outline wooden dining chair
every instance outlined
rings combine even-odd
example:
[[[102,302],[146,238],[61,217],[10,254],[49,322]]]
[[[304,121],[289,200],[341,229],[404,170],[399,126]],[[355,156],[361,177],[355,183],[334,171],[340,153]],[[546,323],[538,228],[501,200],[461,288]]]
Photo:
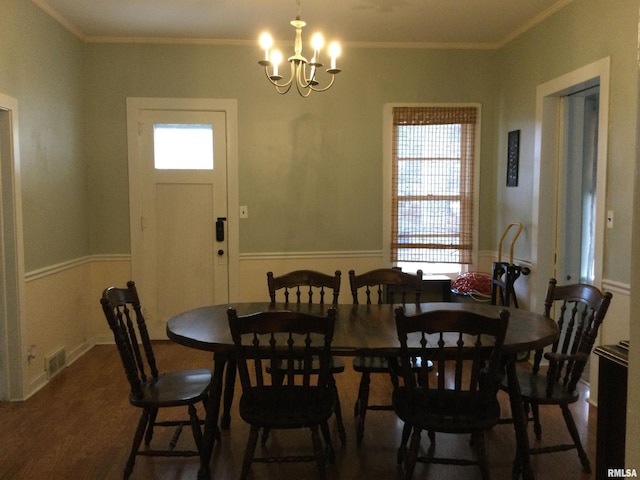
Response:
[[[134,281],[129,281],[126,288],[110,287],[104,290],[100,301],[104,314],[113,334],[130,388],[129,400],[131,405],[141,409],[141,414],[124,471],[124,478],[128,479],[133,470],[136,456],[171,456],[184,457],[201,455],[203,421],[199,419],[196,408],[197,403],[204,401],[209,391],[211,380],[211,373],[207,368],[159,373]],[[166,449],[149,448],[156,427],[175,427],[175,431]],[[158,411],[171,407],[187,407],[188,417],[178,420],[157,421]],[[197,450],[175,450],[183,426],[190,425]],[[140,446],[144,436],[146,448],[141,450]]]
[[[299,304],[303,303],[314,304],[325,304],[325,297],[330,298],[333,305],[337,305],[339,296],[341,280],[341,270],[336,270],[333,276],[312,270],[296,270],[277,277],[270,270],[267,274],[267,280],[269,295],[272,303],[282,300],[286,304]],[[344,446],[346,439],[346,432],[343,422],[339,394],[334,375],[343,373],[345,369],[344,361],[332,355],[330,367],[330,381],[336,396],[335,414],[339,437]],[[264,444],[268,440],[269,430],[264,428],[262,440]],[[277,373],[277,370],[270,369],[268,373]],[[317,361],[315,365],[317,371]]]
[[[556,340],[548,351],[539,350],[535,352],[532,369],[517,368],[517,376],[527,417],[531,412],[536,438],[540,442],[542,433],[539,411],[539,405],[555,405],[560,407],[568,431],[573,443],[541,446],[530,449],[530,454],[539,454],[564,451],[576,449],[584,472],[591,472],[590,462],[584,449],[574,420],[568,405],[577,402],[580,396],[577,385],[583,374],[598,333],[612,299],[611,292],[602,292],[594,286],[585,284],[574,284],[559,286],[553,277],[549,282],[545,298],[545,316],[556,319],[559,333]],[[543,358],[548,362],[548,366],[546,376],[540,369]],[[505,391],[508,387],[505,380],[502,387]]]
[[[357,276],[353,269],[349,273],[350,287],[354,304],[359,304],[361,299],[368,304],[419,303],[422,289],[422,270],[418,270],[415,275],[403,272],[396,268],[375,269]],[[387,358],[373,355],[356,356],[353,361],[353,370],[361,374],[357,398],[354,408],[354,413],[357,419],[357,442],[361,444],[364,434],[364,427],[367,410],[393,410],[391,403],[383,405],[369,405],[369,397],[371,378],[371,374],[380,374],[389,375],[389,364]]]
[[[403,306],[395,309],[397,333],[400,344],[400,357],[390,359],[390,371],[394,387],[393,404],[398,417],[406,424],[398,453],[398,464],[404,464],[406,480],[412,478],[416,462],[464,465],[479,465],[484,480],[490,478],[483,433],[497,424],[500,418],[500,408],[497,396],[500,371],[500,359],[509,319],[509,311],[496,311],[496,316],[486,316],[471,312],[447,310],[423,312],[406,317]],[[425,456],[419,456],[420,439],[422,430],[455,434],[471,434],[471,445],[475,447],[477,458],[443,458],[435,455],[435,436]],[[414,360],[417,356],[424,367],[416,374]],[[406,448],[410,436],[411,442],[407,452]]]
[[[228,308],[229,325],[235,348],[235,358],[242,387],[242,394],[239,404],[240,417],[251,426],[242,465],[241,480],[248,477],[253,462],[268,462],[315,461],[319,478],[326,478],[326,462],[332,451],[327,422],[333,413],[336,399],[330,380],[331,343],[333,338],[336,314],[335,308],[330,307],[326,316],[316,316],[294,311],[269,311],[239,316],[234,308]],[[310,429],[313,448],[313,455],[276,456],[254,457],[260,428],[272,430]],[[273,382],[274,377],[266,372],[266,367],[278,363],[286,378],[286,382]],[[323,451],[319,428],[323,431],[327,444]]]
[[[341,274],[340,270],[336,270],[334,276],[311,270],[296,270],[277,277],[270,270],[267,274],[268,289],[271,302],[276,302],[279,300],[285,303],[294,303],[325,304],[325,297],[332,300],[327,302],[337,306],[340,291],[341,279]],[[277,298],[280,292],[282,293],[282,298]]]

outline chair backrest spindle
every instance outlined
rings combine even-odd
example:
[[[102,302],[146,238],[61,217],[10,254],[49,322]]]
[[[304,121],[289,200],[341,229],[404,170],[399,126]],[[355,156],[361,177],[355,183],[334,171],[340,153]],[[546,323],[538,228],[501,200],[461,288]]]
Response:
[[[296,385],[311,386],[312,376],[317,376],[316,385],[328,388],[329,382],[330,350],[335,323],[336,309],[330,308],[324,317],[305,314],[300,312],[276,311],[261,312],[239,317],[234,309],[229,307],[228,314],[230,329],[235,346],[239,373],[243,391],[248,391],[254,386],[261,388],[268,385],[267,380],[274,378],[266,373],[266,368],[277,363],[287,380],[278,387],[283,389],[292,388]],[[319,359],[320,368],[314,371],[312,367],[314,358]],[[247,335],[251,335],[251,342],[247,342]]]
[[[101,304],[117,345],[133,395],[141,396],[141,384],[147,382],[149,376],[157,379],[159,374],[148,331],[134,282],[129,280],[126,288],[110,287],[104,290],[101,300]]]
[[[325,293],[331,296],[331,303],[335,305],[338,303],[341,279],[341,273],[338,269],[333,276],[311,270],[296,270],[277,277],[271,271],[267,273],[267,278],[269,294],[272,303],[277,302],[277,292],[281,290],[286,304],[295,302],[299,304],[303,302],[305,297],[308,304],[318,303],[325,304]],[[314,297],[317,293],[318,301]]]
[[[559,332],[550,352],[544,354],[548,358],[553,357],[552,367],[548,371],[548,388],[560,380],[569,391],[574,391],[583,373],[590,354],[595,342],[599,329],[604,319],[612,297],[610,292],[602,292],[594,286],[585,284],[557,285],[557,281],[552,278],[549,282],[545,298],[545,316],[556,319]],[[543,351],[537,351],[534,359],[533,372],[537,374],[543,356]]]

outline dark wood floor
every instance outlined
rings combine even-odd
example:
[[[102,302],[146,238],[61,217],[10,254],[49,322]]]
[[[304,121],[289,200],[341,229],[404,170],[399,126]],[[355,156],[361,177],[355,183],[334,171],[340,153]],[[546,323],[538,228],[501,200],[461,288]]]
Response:
[[[139,412],[128,404],[128,388],[115,346],[96,346],[80,359],[53,378],[47,386],[27,401],[18,403],[0,403],[0,480],[34,479],[71,480],[122,479],[122,472]],[[384,480],[400,478],[394,461],[402,427],[392,412],[372,412],[368,414],[363,444],[359,448],[354,441],[353,405],[357,391],[358,376],[349,369],[337,378],[348,437],[346,446],[341,446],[332,420],[336,460],[329,470],[331,479],[349,480],[353,479]],[[235,413],[230,430],[223,432],[221,443],[216,446],[212,462],[212,478],[237,479],[248,430]],[[198,467],[196,459],[168,459],[138,457],[132,479],[195,480]],[[511,466],[514,455],[514,433],[511,425],[500,425],[488,433],[487,441],[492,479],[511,479]],[[584,480],[591,477],[582,473],[575,451],[535,456],[532,463],[539,480]],[[161,370],[211,366],[211,355],[167,342],[157,342],[155,348]],[[593,467],[595,467],[595,445],[596,409],[586,402],[589,392],[586,388],[580,400],[572,408]],[[314,478],[314,464],[254,465],[253,479]],[[471,479],[481,478],[475,467],[430,466],[418,465],[414,478]],[[543,408],[543,440],[568,439],[559,409]],[[311,443],[306,433],[272,432],[268,449],[286,448],[290,451],[306,448]],[[471,455],[466,438],[438,435],[436,450]],[[388,378],[376,378],[372,390],[372,401],[383,401],[390,393]],[[509,413],[505,395],[500,393],[505,415]],[[186,429],[181,441],[191,441]],[[426,437],[422,445],[428,445]]]

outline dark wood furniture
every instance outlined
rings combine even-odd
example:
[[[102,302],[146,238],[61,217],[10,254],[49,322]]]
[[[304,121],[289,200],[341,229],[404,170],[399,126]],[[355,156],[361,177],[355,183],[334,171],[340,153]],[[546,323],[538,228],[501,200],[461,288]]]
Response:
[[[365,304],[420,303],[420,297],[422,289],[422,271],[418,270],[416,274],[409,274],[395,268],[376,269],[357,276],[354,270],[349,271],[350,288],[354,304],[358,304],[363,293]],[[357,427],[356,432],[358,444],[363,440],[366,414],[368,410],[379,411],[383,410],[392,411],[394,408],[390,401],[386,404],[369,405],[369,398],[371,378],[371,374],[383,374],[387,379],[390,373],[388,359],[382,356],[374,355],[363,355],[353,358],[353,370],[361,374],[358,395],[354,408],[354,413],[357,418]],[[421,365],[417,365],[418,370]]]
[[[338,302],[341,280],[341,272],[337,269],[333,276],[320,272],[309,270],[296,270],[276,277],[271,271],[267,273],[267,282],[269,294],[272,303],[277,302],[279,293],[284,304],[294,303],[325,304],[325,295],[335,306]],[[346,442],[346,433],[342,417],[340,399],[335,380],[334,375],[343,373],[345,369],[344,361],[332,355],[330,369],[330,381],[336,397],[335,414],[339,435],[342,443]],[[269,433],[268,428],[263,430],[263,444],[267,441]],[[282,379],[282,372],[275,372]],[[270,367],[269,373],[274,373]]]
[[[555,279],[550,279],[545,299],[545,317],[556,319],[559,332],[550,351],[536,350],[532,370],[518,369],[517,375],[526,411],[530,408],[533,416],[534,430],[537,440],[541,439],[542,432],[539,416],[539,405],[554,405],[560,407],[568,430],[573,442],[569,444],[549,445],[530,449],[530,454],[542,454],[576,449],[583,469],[587,473],[591,472],[590,462],[581,442],[579,434],[568,405],[579,400],[579,391],[576,386],[582,375],[595,341],[600,325],[604,319],[612,297],[610,292],[603,293],[594,286],[583,284],[576,284],[559,286]],[[539,374],[540,363],[544,357],[550,364],[546,375]]]
[[[628,368],[629,341],[623,341],[615,345],[608,345],[596,348],[594,352],[599,358],[598,403],[598,410],[596,452],[596,479],[608,478],[608,469],[621,469],[625,467],[626,427]]]
[[[421,302],[435,301],[438,302],[442,301],[447,302],[451,301],[452,297],[451,286],[451,279],[449,276],[440,274],[425,274],[422,281]]]
[[[408,317],[402,307],[396,307],[396,326],[400,343],[399,357],[389,359],[392,381],[394,386],[393,403],[397,415],[405,424],[398,454],[398,464],[404,463],[406,480],[412,479],[416,462],[453,464],[466,466],[479,465],[484,480],[490,477],[484,441],[484,432],[497,424],[500,419],[500,407],[497,396],[502,357],[501,353],[509,321],[509,311],[501,310],[490,317],[471,312],[446,310],[422,312]],[[477,451],[477,460],[436,456],[434,439],[426,455],[419,456],[420,439],[422,430],[454,434],[471,434],[471,444]],[[420,364],[426,366],[415,372],[415,358],[420,358]],[[405,450],[411,433],[411,442],[409,450]]]
[[[125,480],[131,475],[137,455],[154,456],[200,456],[202,449],[202,422],[198,417],[195,406],[198,402],[204,401],[207,396],[211,382],[211,372],[207,369],[186,370],[160,373],[159,374],[134,281],[129,281],[126,288],[112,287],[105,289],[100,300],[104,314],[111,329],[131,388],[129,396],[130,404],[142,410],[129,455],[124,471]],[[149,447],[156,426],[177,428],[168,448],[161,450],[147,448],[140,451],[140,446],[144,436],[145,445]],[[156,421],[158,409],[170,407],[187,407],[188,417],[180,420]],[[197,450],[176,450],[175,447],[184,424],[190,424]]]
[[[341,273],[338,269],[333,276],[320,272],[309,270],[297,270],[275,277],[272,271],[267,273],[267,281],[270,298],[272,302],[297,303],[316,303],[321,304],[328,303],[337,304],[339,297],[341,281]],[[283,296],[279,300],[277,296],[280,290]],[[325,301],[325,295],[330,298]]]
[[[239,316],[234,308],[230,308],[228,312],[229,326],[235,346],[235,358],[242,387],[239,409],[242,419],[250,425],[250,432],[244,456],[240,479],[248,478],[252,462],[265,462],[316,461],[319,479],[326,479],[325,458],[318,429],[323,428],[327,449],[331,450],[327,421],[333,412],[335,403],[335,391],[330,381],[331,344],[334,330],[336,311],[330,308],[325,316],[314,316],[299,312],[281,311],[268,311]],[[259,429],[297,429],[308,428],[311,432],[313,455],[299,455],[283,457],[265,456],[255,458]],[[267,366],[278,364],[281,372],[286,378],[286,382],[268,381],[274,377],[266,372]]]
[[[395,268],[384,268],[370,271],[357,275],[353,269],[349,271],[350,290],[352,295],[354,304],[364,303],[369,304],[420,303],[420,296],[422,289],[422,282],[423,274],[422,270],[418,270],[416,274],[410,274]]]
[[[286,308],[281,304],[262,303],[258,302],[203,307],[184,312],[169,319],[167,325],[167,335],[173,341],[190,348],[213,352],[214,372],[203,440],[203,454],[199,478],[209,478],[211,454],[215,443],[227,363],[234,372],[233,376],[226,376],[226,382],[235,380],[235,368],[232,361],[234,348],[228,326],[227,313],[228,306],[233,306],[241,316],[250,313]],[[557,325],[553,320],[537,313],[509,308],[510,320],[503,349],[509,385],[509,398],[514,420],[514,426],[518,451],[518,463],[514,466],[525,479],[533,479],[534,475],[529,462],[529,443],[526,431],[526,420],[516,375],[515,357],[520,352],[538,349],[550,344],[556,339]],[[391,357],[398,355],[399,347],[392,305],[355,305],[339,304],[332,346],[332,355],[351,356],[374,354]],[[442,310],[469,311],[487,315],[494,315],[498,307],[484,304],[435,302],[426,304],[404,306],[408,316],[420,311]],[[233,391],[233,385],[225,385],[224,409],[220,422],[222,428],[229,428],[229,414],[232,397],[225,394]],[[302,304],[287,306],[303,312],[317,315],[326,314],[326,306]]]

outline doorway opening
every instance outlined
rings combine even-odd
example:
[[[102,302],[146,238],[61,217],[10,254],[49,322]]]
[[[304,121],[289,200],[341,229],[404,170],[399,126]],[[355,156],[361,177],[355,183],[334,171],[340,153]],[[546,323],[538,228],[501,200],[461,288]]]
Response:
[[[562,97],[563,114],[563,142],[564,146],[559,166],[558,217],[555,278],[562,283],[584,283],[593,284],[595,280],[595,241],[597,217],[596,207],[597,187],[598,144],[600,87],[596,85]]]
[[[3,234],[0,240],[0,401],[23,399],[22,362],[23,343],[22,338],[21,314],[24,310],[23,306],[24,258],[23,254],[21,197],[19,179],[15,173],[19,170],[18,133],[18,109],[16,100],[0,94],[0,222]]]

